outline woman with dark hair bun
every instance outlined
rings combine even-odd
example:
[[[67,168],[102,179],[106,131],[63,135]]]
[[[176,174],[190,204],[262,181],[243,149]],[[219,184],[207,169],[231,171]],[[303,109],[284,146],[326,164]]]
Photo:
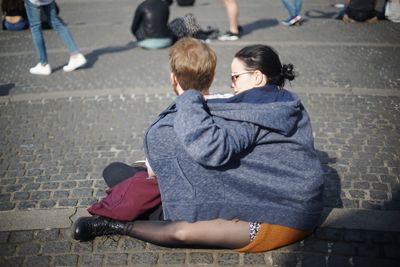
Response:
[[[278,54],[273,48],[265,45],[252,45],[244,48],[237,52],[232,63],[232,86],[235,90],[242,91],[242,83],[236,81],[240,75],[236,74],[236,69],[242,69],[246,70],[246,73],[240,72],[251,76],[251,74],[257,74],[262,75],[263,80],[259,82],[263,84],[274,85],[279,88],[283,88],[286,80],[292,81],[295,77],[294,71],[294,67],[292,64],[284,65],[281,64]],[[243,86],[248,87],[247,82]],[[243,80],[248,81],[244,78]]]

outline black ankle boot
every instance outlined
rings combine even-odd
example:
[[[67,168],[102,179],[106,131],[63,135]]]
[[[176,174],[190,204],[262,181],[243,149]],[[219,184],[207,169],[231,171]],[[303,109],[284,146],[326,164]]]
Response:
[[[113,235],[126,235],[126,223],[119,221],[112,220],[107,218],[94,216],[92,217],[81,217],[74,223],[72,235],[75,240],[84,241],[88,241],[93,240],[96,236]]]

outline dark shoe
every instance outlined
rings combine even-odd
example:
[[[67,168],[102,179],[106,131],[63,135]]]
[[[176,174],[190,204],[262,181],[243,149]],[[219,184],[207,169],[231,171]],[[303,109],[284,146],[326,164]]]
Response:
[[[227,41],[232,41],[239,40],[240,38],[240,34],[238,33],[233,33],[229,31],[226,32],[218,37],[218,40]]]
[[[92,216],[94,217],[81,217],[74,223],[73,227],[73,231],[72,235],[75,240],[84,241],[88,241],[93,240],[96,236],[115,235],[126,235],[126,224],[123,222],[113,220],[102,217]]]
[[[299,15],[293,17],[286,19],[288,20],[281,21],[281,24],[285,26],[291,26],[295,25],[301,21],[302,17]]]

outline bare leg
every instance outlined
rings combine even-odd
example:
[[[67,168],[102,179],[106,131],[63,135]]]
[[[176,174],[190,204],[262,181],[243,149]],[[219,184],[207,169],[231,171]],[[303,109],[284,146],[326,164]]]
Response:
[[[126,234],[132,237],[161,246],[174,247],[205,246],[209,247],[232,248],[241,248],[250,243],[249,230],[249,223],[242,221],[237,222],[220,219],[214,219],[216,220],[204,221],[200,221],[192,223],[181,221],[172,222],[168,221],[137,221],[127,224],[127,230]]]
[[[233,33],[239,33],[238,24],[239,9],[237,4],[236,0],[224,0],[224,4],[225,4],[229,21],[229,23],[230,31]]]

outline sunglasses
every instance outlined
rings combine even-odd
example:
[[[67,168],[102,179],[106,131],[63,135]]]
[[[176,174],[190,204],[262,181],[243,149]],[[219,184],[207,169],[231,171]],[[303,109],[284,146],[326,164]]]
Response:
[[[243,71],[245,72],[237,73],[232,73],[231,76],[231,82],[234,84],[236,84],[236,80],[237,80],[239,76],[240,76],[244,74],[253,73],[256,71]]]

